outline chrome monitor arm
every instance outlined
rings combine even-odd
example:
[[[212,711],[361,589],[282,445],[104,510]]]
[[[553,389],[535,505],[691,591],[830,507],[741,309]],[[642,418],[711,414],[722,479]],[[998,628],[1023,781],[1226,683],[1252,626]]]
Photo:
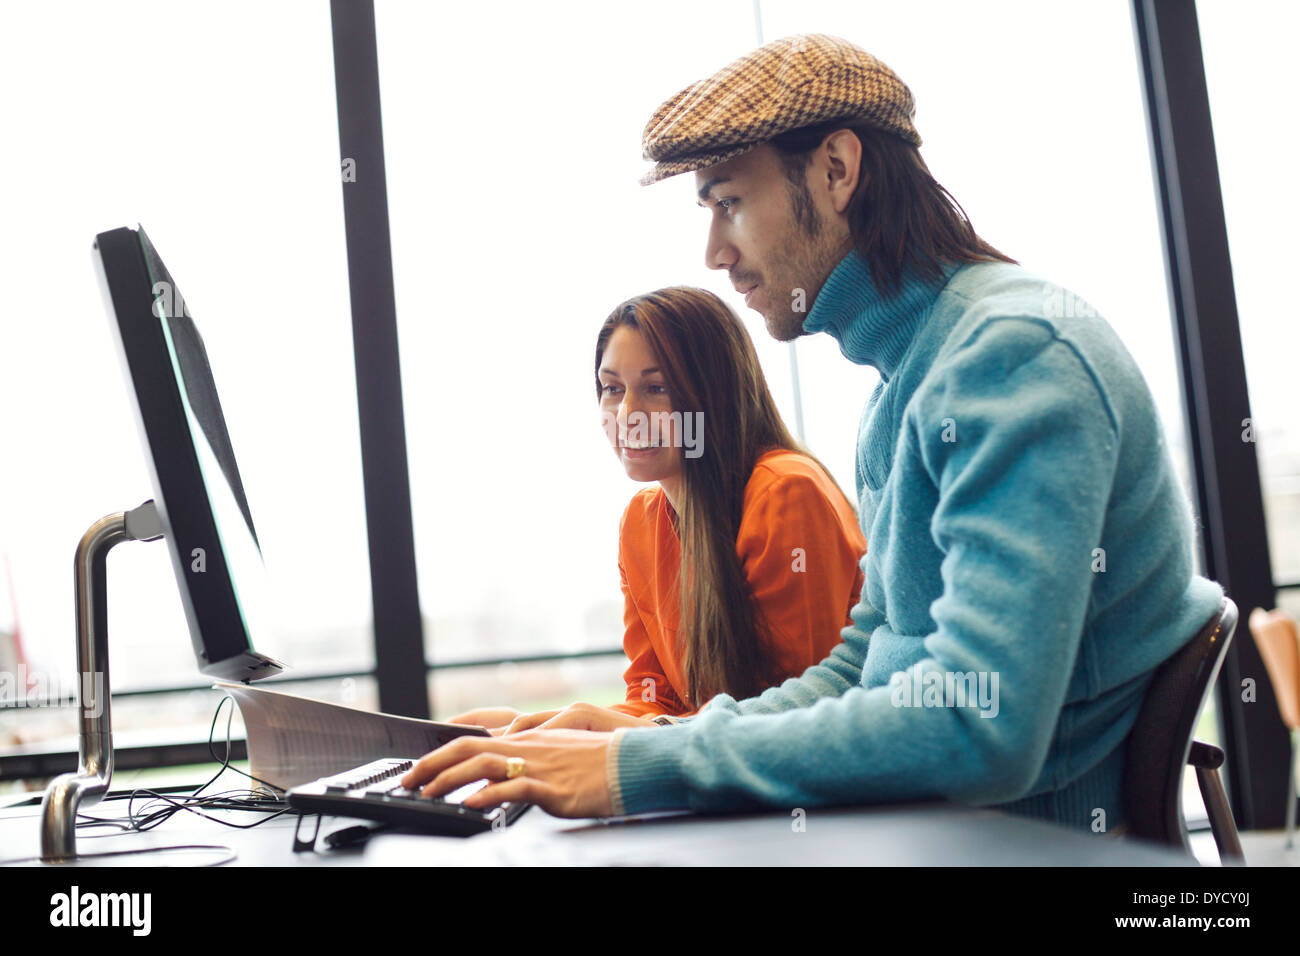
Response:
[[[84,534],[75,553],[74,566],[76,612],[79,726],[79,766],[77,772],[60,775],[51,782],[42,801],[41,856],[45,862],[65,862],[76,858],[76,820],[79,806],[96,804],[108,791],[113,769],[107,642],[106,559],[109,551],[120,542],[131,540],[152,541],[165,535],[154,503],[151,499],[129,512],[111,514],[96,521]]]

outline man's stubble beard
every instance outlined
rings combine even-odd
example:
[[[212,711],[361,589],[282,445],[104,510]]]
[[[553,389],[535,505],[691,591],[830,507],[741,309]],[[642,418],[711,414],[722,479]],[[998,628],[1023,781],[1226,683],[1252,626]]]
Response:
[[[771,275],[779,281],[771,293],[787,295],[784,305],[780,299],[774,300],[762,314],[769,334],[777,341],[786,342],[793,341],[806,334],[803,324],[827,278],[852,247],[851,239],[835,240],[829,235],[825,222],[819,215],[805,184],[788,183],[791,203],[791,224],[781,245],[787,250],[787,255],[777,263]],[[791,288],[779,290],[783,278]]]
[[[806,254],[799,257],[799,261],[787,260],[783,264],[782,272],[788,264],[789,290],[772,289],[773,294],[786,294],[786,300],[776,299],[763,314],[768,333],[777,341],[788,342],[807,334],[803,327],[808,314],[827,279],[851,248],[851,242],[836,246],[819,236],[812,249],[803,244]],[[796,235],[793,241],[802,244],[815,242],[804,235]]]

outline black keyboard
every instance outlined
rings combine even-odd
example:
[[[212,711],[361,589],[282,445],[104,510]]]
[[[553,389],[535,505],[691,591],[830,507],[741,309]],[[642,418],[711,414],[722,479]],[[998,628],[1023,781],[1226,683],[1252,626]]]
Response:
[[[411,759],[385,758],[288,790],[287,798],[290,806],[298,810],[336,816],[355,817],[446,835],[469,835],[509,825],[531,805],[526,803],[509,803],[487,810],[471,809],[460,804],[464,799],[487,784],[484,780],[476,781],[439,798],[429,798],[402,787],[400,779],[415,763]]]

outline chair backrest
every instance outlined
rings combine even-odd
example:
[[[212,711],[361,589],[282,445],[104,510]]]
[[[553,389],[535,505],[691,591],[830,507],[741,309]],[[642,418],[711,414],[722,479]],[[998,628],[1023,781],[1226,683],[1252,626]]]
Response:
[[[1187,831],[1181,808],[1182,783],[1196,723],[1216,679],[1237,624],[1238,612],[1235,603],[1225,597],[1219,610],[1191,640],[1158,668],[1145,695],[1141,710],[1128,739],[1125,762],[1124,797],[1127,832],[1133,836],[1189,849]]]

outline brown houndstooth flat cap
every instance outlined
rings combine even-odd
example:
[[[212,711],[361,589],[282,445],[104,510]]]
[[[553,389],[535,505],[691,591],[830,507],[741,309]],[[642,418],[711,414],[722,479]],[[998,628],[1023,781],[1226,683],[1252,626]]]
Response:
[[[664,102],[646,125],[643,135],[643,157],[657,163],[640,181],[646,186],[671,176],[704,168],[731,159],[782,133],[832,120],[861,120],[919,146],[922,141],[912,122],[915,109],[911,91],[885,64],[853,44],[833,36],[817,34],[793,36],[774,41],[734,61],[714,75],[689,86]]]

